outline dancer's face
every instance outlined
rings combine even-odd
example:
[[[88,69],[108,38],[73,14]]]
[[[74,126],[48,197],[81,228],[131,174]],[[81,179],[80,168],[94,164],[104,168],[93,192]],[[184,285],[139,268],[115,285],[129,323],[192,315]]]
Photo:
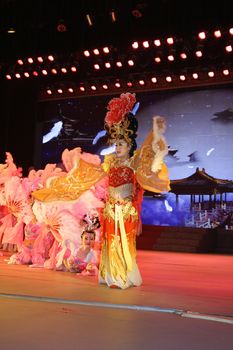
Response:
[[[82,244],[87,247],[88,245],[90,248],[94,246],[95,240],[95,234],[93,233],[88,232],[84,232],[82,236]]]
[[[115,149],[117,158],[121,159],[119,160],[124,160],[129,158],[130,146],[124,139],[120,139],[116,141],[116,147]]]

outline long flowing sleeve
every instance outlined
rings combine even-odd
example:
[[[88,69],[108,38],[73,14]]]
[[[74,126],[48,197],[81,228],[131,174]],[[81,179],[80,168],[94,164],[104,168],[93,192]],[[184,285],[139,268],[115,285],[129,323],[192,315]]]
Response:
[[[135,170],[136,178],[141,187],[145,190],[158,193],[164,192],[168,192],[170,189],[170,185],[169,174],[168,169],[164,161],[164,159],[168,152],[168,148],[164,136],[163,137],[164,127],[163,123],[166,123],[162,117],[154,117],[153,122],[153,129],[148,135],[140,148],[136,152],[133,158],[132,166]]]

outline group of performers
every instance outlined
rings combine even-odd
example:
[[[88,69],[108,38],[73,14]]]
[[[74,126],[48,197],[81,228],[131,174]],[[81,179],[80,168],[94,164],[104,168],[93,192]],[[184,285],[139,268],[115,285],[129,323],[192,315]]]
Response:
[[[60,157],[66,171],[53,164],[49,164],[43,169],[30,171],[27,177],[22,177],[22,170],[15,165],[11,154],[7,152],[6,163],[0,165],[0,203],[1,207],[0,228],[0,244],[13,244],[17,246],[17,250],[9,259],[8,263],[15,264],[27,264],[31,267],[42,267],[62,271],[74,272],[78,274],[98,276],[98,281],[112,288],[125,288],[141,285],[142,281],[136,260],[136,236],[141,233],[141,225],[140,214],[144,189],[158,193],[170,191],[168,170],[164,162],[164,158],[168,151],[164,136],[165,128],[165,119],[159,116],[153,117],[153,127],[140,148],[137,149],[136,141],[138,126],[138,122],[132,110],[136,103],[135,94],[124,93],[108,102],[104,125],[109,144],[116,146],[113,154],[106,155],[102,164],[99,156],[84,152],[80,147],[71,150],[65,149]]]

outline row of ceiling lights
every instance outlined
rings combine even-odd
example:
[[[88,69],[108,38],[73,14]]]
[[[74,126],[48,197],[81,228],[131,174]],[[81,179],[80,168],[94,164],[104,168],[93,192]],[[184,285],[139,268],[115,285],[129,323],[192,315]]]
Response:
[[[64,87],[53,88],[49,87],[46,90],[46,94],[49,95],[69,93],[71,94],[79,91],[83,93],[87,91],[108,90],[113,87],[118,88],[126,87],[129,88],[133,88],[137,86],[141,86],[142,87],[151,84],[162,84],[166,83],[169,84],[173,82],[178,79],[180,82],[184,82],[188,80],[199,80],[200,76],[211,79],[218,77],[219,79],[219,72],[215,72],[213,69],[209,71],[204,73],[202,72],[195,72],[188,74],[181,74],[175,77],[171,75],[167,75],[163,77],[152,76],[149,78],[143,78],[125,81],[122,81],[116,78],[114,83],[90,83],[89,85],[81,83],[79,86],[71,87],[72,86]],[[223,76],[228,77],[232,76],[233,72],[228,69],[225,69],[220,72]]]

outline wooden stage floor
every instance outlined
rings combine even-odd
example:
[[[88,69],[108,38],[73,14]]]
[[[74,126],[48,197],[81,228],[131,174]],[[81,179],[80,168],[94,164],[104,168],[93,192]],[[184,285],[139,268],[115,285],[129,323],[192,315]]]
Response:
[[[99,285],[96,277],[85,276],[79,276],[75,274],[48,270],[20,265],[8,265],[6,261],[9,257],[9,253],[1,252],[0,261],[0,346],[1,350],[24,349],[70,349],[146,349],[171,350],[194,349],[219,349],[228,350],[232,349],[233,339],[233,255],[200,254],[146,251],[138,250],[137,259],[143,280],[143,285],[125,290],[111,289],[103,285]]]

